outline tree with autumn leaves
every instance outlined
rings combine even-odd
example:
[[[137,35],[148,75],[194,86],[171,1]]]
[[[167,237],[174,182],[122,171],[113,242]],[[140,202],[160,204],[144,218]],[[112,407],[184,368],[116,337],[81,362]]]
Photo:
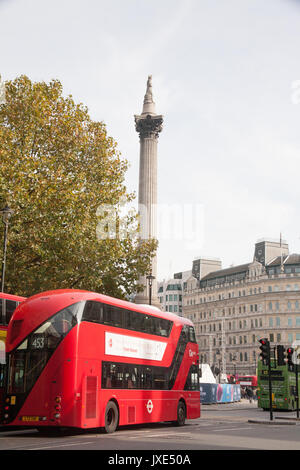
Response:
[[[128,193],[124,181],[128,163],[118,152],[116,142],[108,136],[104,122],[92,121],[85,106],[74,102],[71,96],[63,97],[61,83],[57,81],[33,83],[26,75],[5,83],[5,101],[0,106],[0,207],[7,205],[14,211],[10,222],[9,231],[5,291],[26,296],[49,289],[70,288],[85,289],[123,298],[138,290],[138,278],[148,270],[156,245],[154,240],[140,242],[134,235],[137,225],[137,214],[128,213],[119,218],[117,209],[125,202],[130,203],[135,196]],[[127,226],[128,236],[110,234],[110,219],[116,220],[115,228]],[[3,224],[0,224],[0,237],[3,237]],[[108,212],[101,208],[114,208]],[[99,237],[99,223],[101,228]]]

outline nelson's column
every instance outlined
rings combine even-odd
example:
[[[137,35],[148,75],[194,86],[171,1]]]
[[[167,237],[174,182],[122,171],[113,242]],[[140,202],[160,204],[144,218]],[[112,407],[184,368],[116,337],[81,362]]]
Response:
[[[140,221],[140,239],[157,239],[157,148],[158,136],[162,129],[163,117],[156,114],[152,91],[152,76],[150,75],[147,81],[147,87],[141,115],[135,115],[135,120],[136,130],[139,134],[140,140],[139,184],[139,193],[138,197]],[[151,304],[159,307],[159,303],[157,295],[157,258],[155,255],[152,259],[151,269],[147,276],[144,276],[139,279],[139,283],[144,285],[144,290],[136,295],[135,299],[135,303],[144,304],[150,304],[150,288],[151,290]]]

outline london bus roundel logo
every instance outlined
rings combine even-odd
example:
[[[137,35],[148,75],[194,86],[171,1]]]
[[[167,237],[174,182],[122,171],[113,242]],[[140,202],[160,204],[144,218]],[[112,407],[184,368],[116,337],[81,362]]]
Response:
[[[153,405],[152,400],[149,399],[146,406],[148,413],[151,414],[153,409]]]

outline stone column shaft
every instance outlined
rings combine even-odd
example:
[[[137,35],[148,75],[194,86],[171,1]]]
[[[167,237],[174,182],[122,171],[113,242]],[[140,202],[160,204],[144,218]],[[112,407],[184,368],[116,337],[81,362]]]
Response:
[[[139,196],[138,200],[139,204],[140,224],[140,238],[146,240],[153,239],[157,239],[157,148],[158,136],[162,129],[163,117],[155,113],[155,106],[152,96],[152,83],[151,76],[148,76],[147,89],[144,101],[143,111],[141,115],[135,117],[136,129],[140,137],[140,157],[139,180]],[[152,282],[152,299],[151,304],[159,306],[157,295],[157,257],[153,256],[151,266],[151,273],[154,278]],[[149,288],[146,276],[143,276],[138,282],[144,286],[144,291],[136,295],[135,303],[149,303]]]

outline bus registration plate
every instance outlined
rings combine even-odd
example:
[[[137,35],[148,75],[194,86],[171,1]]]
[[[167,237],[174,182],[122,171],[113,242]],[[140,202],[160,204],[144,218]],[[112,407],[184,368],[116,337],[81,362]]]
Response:
[[[31,422],[35,421],[39,421],[39,416],[22,416],[22,421]]]

